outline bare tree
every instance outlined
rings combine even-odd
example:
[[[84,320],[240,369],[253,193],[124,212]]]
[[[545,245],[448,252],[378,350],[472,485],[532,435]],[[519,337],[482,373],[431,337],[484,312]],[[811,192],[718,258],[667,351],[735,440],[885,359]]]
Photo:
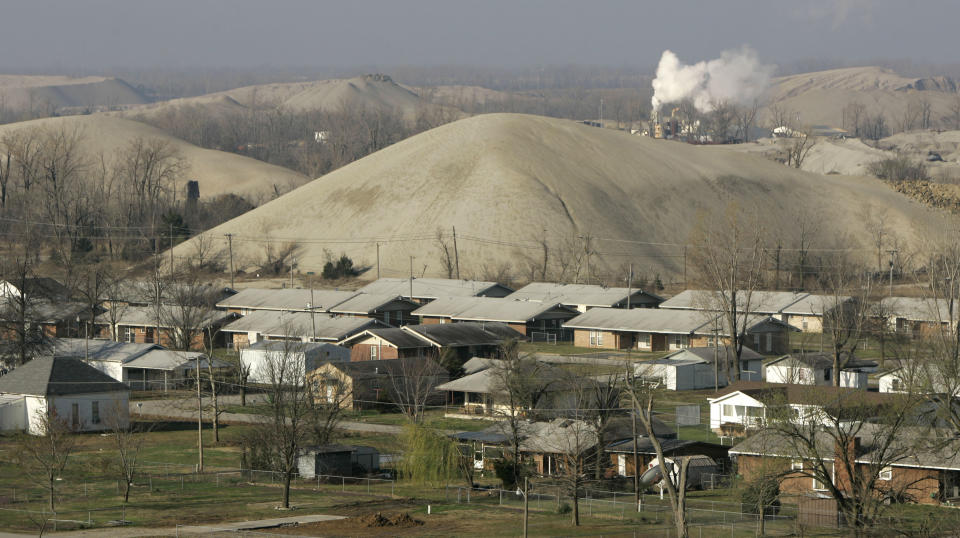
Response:
[[[867,114],[865,105],[858,102],[852,102],[843,108],[843,128],[852,133],[854,137],[861,137],[862,126]]]
[[[792,129],[795,125],[795,112],[777,101],[769,105],[767,110],[770,129],[776,129],[782,127],[789,129]]]
[[[578,378],[579,383],[585,386],[578,388],[576,393],[582,398],[582,416],[592,428],[593,433],[597,440],[596,453],[593,458],[594,462],[594,478],[599,481],[602,477],[608,461],[604,458],[607,436],[613,419],[622,412],[620,404],[622,396],[623,375],[618,372],[598,377]]]
[[[431,397],[436,393],[434,388],[438,383],[438,373],[443,369],[431,358],[420,358],[412,357],[392,360],[388,374],[392,389],[391,393],[393,401],[400,411],[411,422],[417,424],[422,423],[427,405]]]
[[[48,409],[38,409],[29,421],[38,429],[38,435],[25,435],[20,438],[15,456],[17,457],[20,467],[27,475],[31,476],[48,491],[48,506],[51,511],[55,511],[56,505],[57,481],[61,476],[71,456],[79,445],[79,439],[70,423],[58,415],[53,405]]]
[[[832,269],[821,276],[823,287],[820,306],[823,314],[823,335],[825,342],[829,346],[833,364],[833,386],[840,386],[843,371],[849,363],[855,359],[855,354],[870,324],[870,305],[869,301],[871,281],[862,277],[861,267],[849,260],[848,256],[842,254],[833,257],[830,261]]]
[[[787,165],[798,169],[802,167],[803,163],[810,151],[816,143],[816,140],[809,129],[805,129],[792,138],[787,147]]]
[[[733,359],[733,372],[728,374],[728,379],[739,379],[742,371],[740,360],[748,326],[748,318],[755,307],[754,292],[762,287],[764,252],[762,245],[762,228],[758,222],[749,223],[744,220],[736,204],[729,204],[723,217],[715,220],[701,220],[694,234],[692,264],[699,277],[710,289],[701,300],[709,304],[709,310],[718,312],[728,337],[729,357]]]
[[[436,232],[436,241],[440,254],[440,260],[448,278],[454,278],[456,268],[455,255],[452,243],[445,235],[439,227]]]
[[[129,419],[129,411],[121,407],[119,400],[105,418],[105,422],[113,436],[118,459],[117,466],[124,484],[123,495],[124,504],[128,502],[130,494],[140,463],[140,456],[149,428],[143,428],[142,424],[132,425]]]
[[[0,298],[0,332],[4,335],[6,342],[0,348],[0,357],[7,366],[15,367],[24,364],[49,347],[50,339],[39,324],[41,302],[28,287],[33,277],[33,266],[30,260],[25,256],[15,258],[7,263],[4,272],[6,282],[16,289],[6,288]]]
[[[748,104],[739,106],[735,108],[736,113],[737,137],[745,143],[751,142],[750,130],[753,129],[759,109],[759,101],[755,100]]]

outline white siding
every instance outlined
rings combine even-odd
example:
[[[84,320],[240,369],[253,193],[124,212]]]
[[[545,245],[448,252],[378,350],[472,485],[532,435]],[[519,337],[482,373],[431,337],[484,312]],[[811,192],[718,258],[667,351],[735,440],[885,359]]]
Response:
[[[715,429],[719,428],[721,424],[726,423],[746,424],[751,421],[750,414],[758,414],[762,417],[764,410],[764,405],[755,399],[747,395],[740,393],[735,393],[718,400],[710,402],[710,425],[711,429]],[[759,409],[759,411],[747,411],[747,408]]]
[[[91,360],[87,362],[90,366],[118,381],[122,382],[126,382],[122,365],[122,363],[113,361],[101,361]]]
[[[823,370],[814,370],[807,367],[781,363],[774,365],[770,365],[766,367],[766,381],[772,383],[784,383],[814,385],[822,385],[830,383],[825,383]]]
[[[111,392],[109,393],[93,393],[51,397],[50,403],[56,410],[59,417],[71,424],[73,403],[77,405],[79,423],[81,431],[102,431],[111,429],[111,417],[118,416],[121,426],[129,425],[129,392]],[[97,402],[99,421],[95,420],[93,413],[93,402]],[[40,429],[35,422],[31,429],[31,433],[38,434]]]
[[[27,420],[26,403],[24,397],[10,396],[4,396],[0,403],[0,431],[18,431],[26,428]]]

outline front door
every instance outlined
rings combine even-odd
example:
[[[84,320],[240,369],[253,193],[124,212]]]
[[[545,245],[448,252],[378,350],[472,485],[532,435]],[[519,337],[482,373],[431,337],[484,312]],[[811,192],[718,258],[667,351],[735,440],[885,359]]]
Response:
[[[71,424],[74,430],[79,429],[79,403],[71,403]]]

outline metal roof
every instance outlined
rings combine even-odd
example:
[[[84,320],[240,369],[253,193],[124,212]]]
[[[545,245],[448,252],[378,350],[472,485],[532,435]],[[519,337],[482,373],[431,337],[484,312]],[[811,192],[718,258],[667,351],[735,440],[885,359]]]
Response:
[[[240,291],[236,294],[217,303],[217,307],[235,309],[267,310],[308,311],[315,309],[319,311],[326,311],[358,295],[356,291],[331,290],[323,289],[304,289],[284,288],[278,289],[248,288]]]
[[[485,295],[494,288],[500,288],[508,294],[512,289],[495,282],[434,278],[413,278],[413,298],[434,299],[441,297],[461,296],[461,297]],[[410,280],[401,278],[381,278],[360,289],[363,293],[410,297]]]
[[[301,342],[279,341],[261,340],[242,350],[241,353],[245,353],[251,351],[280,352],[303,353],[306,358],[317,359],[327,358],[332,350],[340,350],[345,349],[340,346],[327,342]]]
[[[676,334],[712,334],[716,315],[697,311],[650,309],[641,308],[628,310],[615,308],[594,308],[564,323],[565,328],[636,332]]]
[[[523,338],[522,334],[501,324],[494,330],[487,329],[495,323],[489,322],[485,323],[473,322],[417,325],[406,325],[401,329],[412,332],[438,346],[445,347],[457,347],[491,345],[499,345],[510,339]],[[511,330],[515,336],[507,337]]]
[[[114,313],[119,313],[117,325],[121,326],[140,327],[153,327],[170,328],[169,317],[180,317],[177,313],[169,314],[171,308],[175,313],[179,306],[161,305],[162,312],[166,312],[158,318],[156,308],[152,306],[127,306],[116,309]],[[231,319],[236,316],[230,313],[209,309],[205,307],[195,307],[187,306],[181,308],[198,310],[197,315],[202,313],[204,317],[202,323],[203,328],[226,320]],[[111,324],[111,313],[104,313],[95,318],[95,324],[106,325]]]
[[[397,295],[365,293],[359,293],[327,310],[335,313],[354,314],[371,314],[377,312],[390,303],[397,302],[405,304],[410,306],[409,310],[413,310],[421,305]]]
[[[373,319],[345,316],[335,316],[319,313],[290,312],[263,310],[265,311],[255,311],[223,327],[220,331],[233,333],[240,332],[251,332],[273,337],[311,337],[315,334],[318,339],[333,341],[341,340],[368,328],[382,326],[383,324]]]
[[[369,329],[352,336],[348,340],[351,342],[356,343],[371,337],[375,337],[381,339],[399,349],[424,348],[429,348],[433,344],[414,333],[397,328],[378,328],[376,329]]]
[[[8,373],[0,378],[0,393],[42,396],[128,391],[128,387],[80,360],[72,358],[63,358],[41,357],[32,360]]]
[[[58,357],[88,358],[99,361],[126,363],[154,349],[164,349],[159,344],[127,343],[101,339],[58,338],[52,340],[50,355]]]
[[[949,302],[945,300],[935,300],[931,298],[903,297],[890,297],[883,300],[881,304],[894,318],[901,318],[913,321],[927,321],[947,323],[951,320]],[[958,311],[960,304],[955,304],[952,318],[955,323],[958,318]]]
[[[753,291],[750,295],[750,312],[772,314],[781,312],[786,308],[811,294],[803,292],[797,293],[786,291]],[[660,308],[671,309],[716,310],[720,292],[709,290],[686,290],[660,303]],[[739,307],[744,308],[746,298],[741,291],[738,297]]]
[[[661,297],[645,292],[641,289],[621,287],[605,287],[597,285],[533,282],[521,288],[507,297],[507,299],[534,301],[572,306],[612,307],[625,302],[629,294],[631,298],[647,295],[658,301],[663,301]]]
[[[766,367],[778,365],[783,362],[788,362],[795,366],[800,365],[815,369],[825,369],[832,368],[833,364],[833,356],[827,353],[817,352],[809,352],[807,353],[800,353],[788,354],[768,363]],[[846,362],[843,370],[851,370],[861,368],[876,368],[877,364],[875,361],[852,358]],[[848,353],[842,353],[845,359]]]
[[[543,303],[536,301],[520,301],[507,298],[477,297],[448,297],[431,301],[411,314],[418,316],[444,317],[453,319],[473,321],[495,321],[511,323],[525,323],[543,316],[552,310],[559,309],[573,317],[574,312],[556,303]]]
[[[669,354],[655,361],[648,361],[648,363],[670,364],[679,361],[687,361],[699,363],[706,363],[713,364],[715,353],[718,358],[722,360],[728,351],[728,347],[722,346],[718,348],[712,347],[695,347],[683,349]],[[756,352],[744,346],[741,353],[741,360],[762,360],[763,356]]]

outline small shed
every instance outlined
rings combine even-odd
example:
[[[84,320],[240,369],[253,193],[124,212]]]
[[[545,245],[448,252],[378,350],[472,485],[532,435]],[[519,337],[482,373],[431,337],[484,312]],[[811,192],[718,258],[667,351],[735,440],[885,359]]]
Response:
[[[309,447],[303,450],[298,459],[298,470],[301,478],[311,479],[319,475],[348,476],[370,473],[379,470],[380,466],[378,450],[374,447],[358,445],[343,445],[335,444]]]

